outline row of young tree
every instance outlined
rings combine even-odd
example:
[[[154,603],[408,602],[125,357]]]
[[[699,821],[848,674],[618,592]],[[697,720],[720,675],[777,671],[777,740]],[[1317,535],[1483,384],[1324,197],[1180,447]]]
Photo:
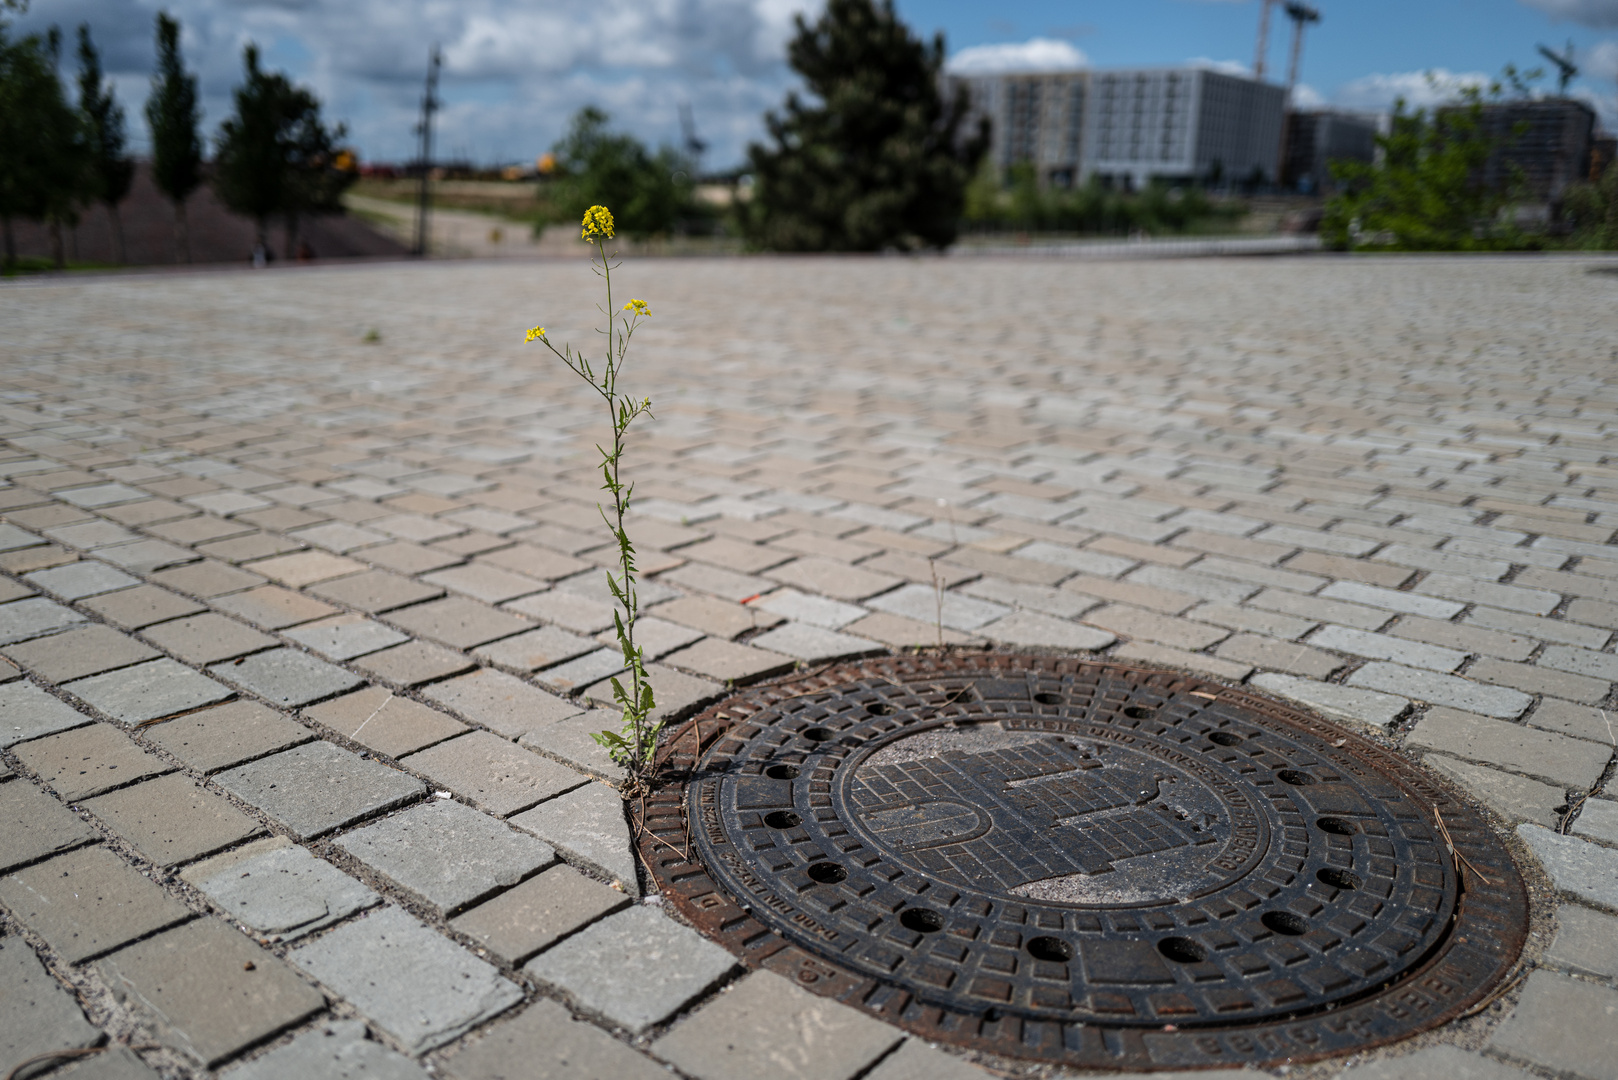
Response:
[[[255,221],[257,245],[267,247],[268,221],[279,216],[286,224],[285,251],[295,252],[301,219],[340,210],[340,194],[358,176],[353,154],[341,147],[344,126],[326,127],[316,96],[279,74],[262,70],[257,48],[249,43],[244,52],[245,81],[234,91],[234,110],[215,135],[213,161],[206,161],[197,78],[185,68],[180,49],[181,24],[166,13],[158,13],[155,26],[157,62],[144,112],[151,138],[151,174],[154,185],[174,207],[175,261],[191,261],[186,206],[193,193],[208,180],[226,207]],[[65,265],[63,230],[76,226],[84,210],[100,203],[108,212],[118,261],[126,258],[119,206],[130,194],[136,166],[129,153],[125,112],[105,77],[87,24],[77,28],[77,102],[72,101],[59,76],[63,35],[54,27],[47,33],[15,37],[0,18],[0,226],[4,232],[4,263],[8,269],[18,264],[13,220],[32,220],[49,226],[56,266]],[[21,0],[5,0],[0,10],[21,10]]]

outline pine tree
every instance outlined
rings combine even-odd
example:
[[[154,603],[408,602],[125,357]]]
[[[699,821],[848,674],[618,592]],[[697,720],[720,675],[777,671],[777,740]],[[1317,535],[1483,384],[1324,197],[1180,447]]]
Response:
[[[964,86],[946,103],[938,85],[946,49],[941,33],[929,45],[914,37],[895,14],[892,0],[829,0],[822,16],[812,27],[801,15],[796,17],[797,33],[789,48],[789,60],[820,104],[806,104],[795,92],[787,97],[783,115],[767,114],[766,123],[773,145],[749,147],[755,184],[743,221],[751,240],[760,246],[782,250],[874,251],[889,248],[945,247],[955,240],[968,184],[987,146],[986,124],[969,137],[962,131],[968,104]]]
[[[19,216],[49,224],[57,267],[65,266],[61,226],[74,224],[85,192],[87,151],[81,119],[68,103],[57,75],[61,34],[54,27],[44,39],[35,34],[12,42],[0,22],[0,220],[5,236],[5,261],[8,268],[17,264],[12,219]]]
[[[296,255],[299,223],[304,215],[340,211],[340,194],[354,178],[354,170],[341,168],[338,144],[344,134],[343,126],[327,129],[320,116],[320,104],[311,92],[290,82],[282,73],[265,72],[260,66],[258,49],[250,43],[244,50],[245,81],[234,92],[234,113],[222,124],[216,143],[215,189],[229,209],[254,219],[257,243],[267,246],[268,218],[280,214],[285,218],[285,254],[290,258]]]
[[[156,22],[158,63],[145,109],[153,145],[153,179],[160,191],[174,204],[177,258],[190,262],[190,255],[185,208],[186,200],[202,181],[202,143],[198,128],[201,119],[196,78],[185,71],[179,47],[180,23],[166,13],[159,12]]]
[[[110,86],[105,85],[99,55],[91,39],[88,24],[80,24],[78,35],[79,77],[79,107],[85,121],[90,163],[87,194],[107,207],[113,233],[117,262],[127,261],[119,205],[129,192],[134,174],[134,161],[126,155],[125,114]]]

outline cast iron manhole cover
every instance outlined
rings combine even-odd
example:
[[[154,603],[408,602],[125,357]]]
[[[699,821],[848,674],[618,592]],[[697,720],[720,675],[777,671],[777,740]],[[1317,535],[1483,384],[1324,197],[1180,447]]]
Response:
[[[663,751],[671,783],[646,800],[640,852],[666,895],[698,926],[742,957],[925,1036],[990,1052],[1091,1067],[1177,1068],[1305,1060],[1374,1046],[1457,1017],[1482,1000],[1516,962],[1527,926],[1527,894],[1509,855],[1480,816],[1407,761],[1316,717],[1189,675],[1071,659],[979,655],[877,659],[739,693],[690,722]]]

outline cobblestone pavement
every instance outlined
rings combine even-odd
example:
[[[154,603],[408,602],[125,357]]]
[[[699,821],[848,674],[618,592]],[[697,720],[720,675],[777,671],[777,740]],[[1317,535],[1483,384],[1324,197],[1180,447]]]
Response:
[[[582,260],[32,281],[0,290],[0,666],[0,1071],[43,1051],[121,1044],[108,1053],[49,1065],[78,1077],[449,1077],[945,1078],[983,1075],[975,1066],[765,973],[748,974],[641,893],[610,764],[587,738],[612,718],[590,708],[614,668],[593,444],[604,428],[599,403],[521,334],[532,323],[587,344],[595,283]],[[1348,1078],[1618,1076],[1618,803],[1612,790],[1618,589],[1616,265],[1577,259],[1318,259],[1113,264],[977,260],[642,261],[623,267],[620,286],[653,305],[626,385],[655,399],[657,417],[632,444],[648,650],[663,707],[676,711],[795,664],[938,640],[1092,650],[1244,682],[1398,741],[1491,806],[1544,866],[1548,916],[1532,940],[1537,967],[1500,1002],[1433,1040],[1293,1073]],[[934,569],[948,589],[935,625]]]

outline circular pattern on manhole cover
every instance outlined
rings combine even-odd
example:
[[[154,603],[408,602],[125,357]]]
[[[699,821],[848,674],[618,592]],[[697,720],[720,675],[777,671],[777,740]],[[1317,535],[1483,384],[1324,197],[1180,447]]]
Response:
[[[1404,759],[1316,717],[1189,675],[1071,659],[963,655],[876,659],[742,692],[699,715],[664,748],[668,784],[646,801],[640,851],[663,890],[692,921],[744,958],[925,1036],[1003,1055],[1115,1068],[1176,1068],[1303,1060],[1374,1046],[1454,1018],[1483,998],[1516,961],[1527,926],[1526,891],[1508,854],[1481,817]]]

